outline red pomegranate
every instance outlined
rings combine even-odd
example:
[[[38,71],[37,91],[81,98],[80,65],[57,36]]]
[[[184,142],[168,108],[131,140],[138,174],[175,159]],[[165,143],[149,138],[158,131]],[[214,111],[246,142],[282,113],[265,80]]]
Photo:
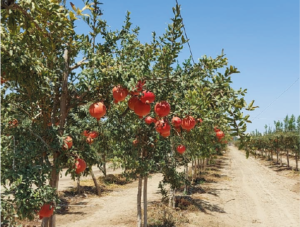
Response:
[[[184,145],[181,145],[177,146],[177,152],[181,154],[183,154],[184,153],[186,149]]]
[[[215,126],[214,129],[215,132],[217,132],[221,130],[216,127],[218,126]]]
[[[154,110],[156,114],[160,117],[162,117],[167,116],[170,112],[171,108],[168,102],[164,101],[160,101],[162,102],[156,103]]]
[[[93,139],[97,137],[98,137],[99,133],[95,131],[91,131],[91,133],[90,131],[88,137],[92,138]]]
[[[18,120],[16,119],[11,120],[13,121],[9,121],[9,124],[10,128],[13,128],[18,126]]]
[[[123,86],[117,85],[119,86],[116,86],[112,89],[113,95],[115,101],[118,102],[125,100],[125,98],[126,98],[128,94],[128,90],[127,89],[122,87]]]
[[[69,136],[68,136],[64,139],[64,143],[63,148],[66,149],[70,149],[72,147],[73,143],[72,138]]]
[[[146,82],[144,81],[139,80],[136,86],[136,90],[139,92],[141,92],[143,90],[143,86],[144,86]]]
[[[151,110],[151,108],[150,104],[148,104],[144,103],[139,100],[135,105],[134,110],[134,111],[138,116],[142,117],[149,114]]]
[[[133,144],[135,147],[138,143],[138,140],[136,139],[134,141],[133,139]]]
[[[54,207],[53,205],[49,204],[44,204],[41,208],[39,212],[39,218],[42,219],[46,217],[51,217],[53,215]]]
[[[1,78],[1,85],[7,81],[8,80],[5,80],[2,76]]]
[[[89,130],[84,130],[82,134],[86,137],[89,137]]]
[[[167,138],[169,135],[170,137],[170,131],[166,131],[166,132],[160,134],[162,137]]]
[[[152,123],[155,123],[156,120],[153,118],[149,116],[148,115],[145,119],[145,123],[149,125]]]
[[[163,119],[160,120],[155,123],[155,125],[156,131],[160,133],[161,134],[163,134],[167,132],[170,132],[171,128],[168,122],[167,121],[163,121],[165,120]]]
[[[155,99],[155,94],[149,91],[143,91],[143,93],[140,99],[143,103],[153,103]]]
[[[216,136],[220,139],[224,137],[225,136],[223,132],[224,131],[217,131],[216,134]]]
[[[176,127],[180,127],[182,122],[180,118],[178,117],[173,117],[171,123],[172,121],[173,126]]]
[[[99,121],[101,117],[103,117],[106,113],[106,109],[105,105],[101,102],[97,102],[93,104],[89,107],[89,109],[90,115],[95,118]]]
[[[182,120],[182,122],[181,127],[186,130],[189,131],[195,127],[196,123],[195,119],[191,116],[188,116]]]
[[[92,144],[94,141],[94,139],[90,137],[89,136],[86,140],[86,141],[88,144]]]
[[[76,173],[78,174],[82,172],[86,169],[86,163],[83,159],[77,158],[76,161],[75,165],[76,169]]]
[[[137,96],[132,96],[128,101],[128,107],[132,110],[134,110],[134,107],[135,105],[139,100]]]

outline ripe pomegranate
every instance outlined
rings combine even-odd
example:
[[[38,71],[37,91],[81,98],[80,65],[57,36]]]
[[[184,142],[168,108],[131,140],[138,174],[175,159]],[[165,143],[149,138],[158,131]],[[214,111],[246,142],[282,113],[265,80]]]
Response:
[[[146,82],[144,81],[139,80],[136,86],[136,90],[139,92],[141,92],[143,90],[143,86],[144,86]]]
[[[184,145],[181,145],[177,146],[177,151],[178,153],[183,154],[185,152],[186,148]]]
[[[99,133],[95,131],[91,131],[93,132],[89,132],[88,138],[89,137],[93,139],[97,137],[98,137]]]
[[[94,141],[94,139],[90,137],[89,136],[86,140],[86,141],[88,144],[92,144]]]
[[[145,119],[145,123],[149,125],[152,123],[155,123],[156,120],[153,118],[149,116],[148,115]]]
[[[182,120],[182,122],[181,127],[186,130],[189,131],[195,127],[196,123],[195,119],[191,116],[188,116]]]
[[[49,204],[44,204],[41,208],[39,212],[39,218],[42,219],[46,217],[51,217],[53,215],[54,207],[53,205]]]
[[[170,131],[171,129],[171,128],[168,122],[163,119],[160,120],[155,123],[155,125],[156,131],[160,133],[161,134],[163,134]]]
[[[151,108],[150,104],[148,104],[144,103],[139,100],[135,105],[134,110],[134,111],[138,116],[142,117],[149,114],[151,110]]]
[[[76,173],[78,174],[82,172],[86,169],[86,163],[83,159],[77,158],[76,161],[75,165],[76,169]]]
[[[73,143],[72,138],[69,136],[68,136],[64,139],[64,143],[63,148],[66,149],[70,149],[72,147]]]
[[[215,132],[217,132],[221,130],[216,127],[218,126],[215,126],[214,129]]]
[[[134,141],[133,139],[133,144],[135,147],[138,143],[138,140],[136,139]]]
[[[224,131],[218,131],[217,130],[216,135],[218,138],[219,139],[223,138],[225,136],[223,132]]]
[[[167,116],[170,112],[171,108],[168,102],[164,101],[160,101],[162,102],[156,103],[154,110],[156,114],[160,117],[162,117]]]
[[[176,127],[180,127],[182,122],[180,118],[178,117],[173,117],[171,123],[172,121],[173,126]]]
[[[127,89],[122,87],[123,86],[117,85],[119,86],[116,86],[112,89],[114,100],[116,100],[116,102],[119,102],[125,100],[125,98],[126,98],[128,94],[128,90]]]
[[[166,131],[166,132],[160,134],[162,137],[167,138],[169,135],[170,137],[170,131]]]
[[[2,77],[1,78],[1,85],[7,81],[7,80]]]
[[[106,113],[106,109],[105,105],[101,102],[97,102],[93,104],[89,107],[89,109],[90,115],[95,118],[99,121],[101,117],[103,117]]]
[[[13,128],[18,126],[18,120],[16,119],[11,120],[13,121],[9,121],[10,128],[12,128],[13,126]]]
[[[143,93],[140,99],[143,103],[153,103],[155,99],[155,94],[149,91],[143,91]]]
[[[83,134],[85,137],[89,137],[90,130],[89,132],[89,130],[85,130],[84,129]]]
[[[128,101],[128,107],[132,110],[134,110],[135,105],[139,100],[137,96],[132,96]]]

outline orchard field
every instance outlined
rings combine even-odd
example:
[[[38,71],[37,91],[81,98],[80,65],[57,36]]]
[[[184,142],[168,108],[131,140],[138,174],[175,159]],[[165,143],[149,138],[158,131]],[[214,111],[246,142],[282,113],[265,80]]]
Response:
[[[181,63],[177,59],[183,48],[189,41],[185,33],[180,5],[176,4],[172,9],[173,15],[165,32],[158,37],[154,31],[150,44],[139,41],[139,28],[132,24],[129,11],[120,30],[110,30],[109,22],[102,20],[102,3],[97,0],[84,0],[85,6],[81,8],[71,2],[55,0],[18,0],[1,2],[1,226],[41,226],[45,227],[70,226],[205,226],[299,226],[299,144],[300,118],[287,118],[284,125],[277,121],[275,130],[264,133],[246,134],[247,124],[251,122],[245,111],[255,111],[254,100],[246,104],[247,89],[233,89],[232,76],[240,72],[229,63],[223,52],[215,58],[204,56],[195,61],[192,56]],[[79,21],[84,21],[89,34],[80,33],[75,29]]]

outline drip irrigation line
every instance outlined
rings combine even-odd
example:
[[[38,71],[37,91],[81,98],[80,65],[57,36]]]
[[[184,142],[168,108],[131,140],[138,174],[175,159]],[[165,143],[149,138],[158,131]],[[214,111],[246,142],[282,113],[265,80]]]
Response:
[[[181,13],[180,11],[180,16],[182,20],[182,23],[185,35],[189,49],[193,63],[195,64],[195,63],[192,52],[191,47],[189,41],[189,39],[187,35],[185,27],[183,22],[183,18],[181,14]],[[178,2],[179,1],[175,0],[177,5],[179,6]]]
[[[252,121],[253,121],[259,116],[267,109],[277,100],[286,92],[299,80],[299,76],[289,87],[285,90],[275,99],[264,109],[255,117],[254,117]]]

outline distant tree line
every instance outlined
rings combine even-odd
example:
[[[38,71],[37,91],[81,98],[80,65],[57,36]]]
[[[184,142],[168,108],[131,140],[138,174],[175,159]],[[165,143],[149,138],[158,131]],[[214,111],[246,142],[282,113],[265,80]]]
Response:
[[[269,125],[265,125],[264,127],[265,129],[264,133],[259,132],[257,129],[250,134],[255,136],[264,135],[268,135],[280,132],[295,132],[300,133],[300,114],[296,119],[295,115],[292,114],[289,118],[288,114],[284,119],[283,121],[277,120],[279,121],[274,121],[274,128]]]

